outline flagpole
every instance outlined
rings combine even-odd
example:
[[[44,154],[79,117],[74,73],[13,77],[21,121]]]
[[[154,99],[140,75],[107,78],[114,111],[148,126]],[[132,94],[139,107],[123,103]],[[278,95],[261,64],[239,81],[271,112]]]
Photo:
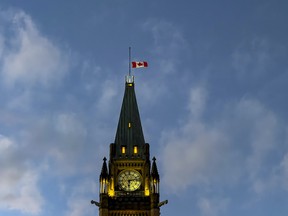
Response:
[[[131,47],[129,47],[129,76],[131,76]]]

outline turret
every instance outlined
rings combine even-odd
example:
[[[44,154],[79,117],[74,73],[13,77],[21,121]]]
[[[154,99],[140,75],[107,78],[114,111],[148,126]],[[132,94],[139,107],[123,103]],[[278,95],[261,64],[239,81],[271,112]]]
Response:
[[[156,159],[154,156],[153,159],[151,160],[153,160],[151,172],[151,192],[157,194],[159,194],[159,187],[160,179],[156,163]]]
[[[99,180],[100,186],[100,194],[107,194],[108,192],[108,182],[109,176],[107,166],[106,160],[107,160],[105,156],[103,159],[103,163],[101,172]]]

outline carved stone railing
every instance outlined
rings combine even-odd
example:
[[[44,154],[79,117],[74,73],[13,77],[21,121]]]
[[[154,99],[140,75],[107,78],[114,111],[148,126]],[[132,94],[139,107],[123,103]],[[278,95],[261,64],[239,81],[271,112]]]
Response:
[[[142,197],[144,196],[144,192],[142,191],[124,192],[126,191],[115,191],[115,196],[118,197],[123,197],[127,196],[134,197]]]

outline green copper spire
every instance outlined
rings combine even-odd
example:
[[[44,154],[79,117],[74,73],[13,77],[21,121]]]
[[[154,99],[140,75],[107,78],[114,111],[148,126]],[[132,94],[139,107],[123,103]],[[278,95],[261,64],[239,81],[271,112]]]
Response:
[[[115,143],[115,148],[116,158],[144,158],[144,148],[145,142],[141,124],[141,121],[138,108],[137,103],[134,87],[134,76],[126,76],[125,90],[118,126],[116,134]]]

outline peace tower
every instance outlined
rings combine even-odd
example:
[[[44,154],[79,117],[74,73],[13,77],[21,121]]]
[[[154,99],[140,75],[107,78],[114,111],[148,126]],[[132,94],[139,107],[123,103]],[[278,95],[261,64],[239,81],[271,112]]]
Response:
[[[99,202],[92,200],[91,203],[99,207],[99,216],[160,216],[160,206],[168,203],[168,201],[159,202],[159,186],[160,180],[155,157],[153,157],[151,166],[149,144],[145,143],[134,87],[134,76],[126,75],[125,90],[119,120],[114,143],[110,143],[110,154],[107,166],[107,160],[104,156],[99,182],[100,187],[99,194],[100,198]]]

